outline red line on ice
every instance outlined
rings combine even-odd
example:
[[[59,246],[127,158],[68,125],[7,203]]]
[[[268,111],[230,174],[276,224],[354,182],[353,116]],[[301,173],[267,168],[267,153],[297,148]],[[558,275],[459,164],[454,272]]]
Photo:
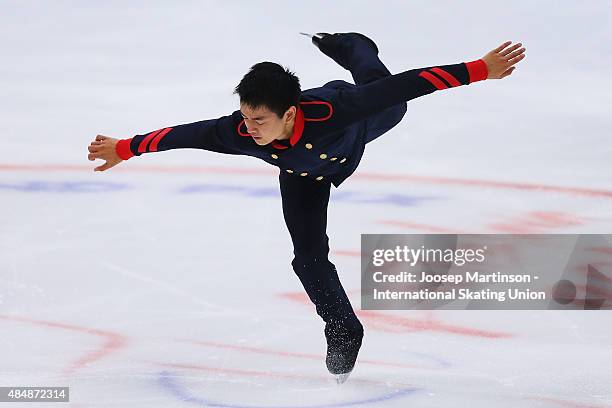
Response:
[[[459,234],[463,233],[460,231],[432,225],[412,222],[395,220],[381,220],[376,222],[379,224],[387,225],[404,228],[412,229],[420,231],[425,231],[430,233],[453,234]]]
[[[608,247],[589,247],[588,250],[594,252],[608,255],[612,255],[612,248]]]
[[[357,257],[360,257],[361,255],[360,251],[344,250],[334,250],[330,251],[335,255],[340,256]]]
[[[508,333],[491,331],[447,324],[429,319],[416,319],[390,315],[384,314],[379,312],[362,310],[357,312],[358,316],[364,318],[369,325],[383,331],[397,332],[414,331],[424,331],[443,332],[465,336],[495,339],[501,339],[514,337]]]
[[[64,369],[64,373],[68,374],[75,370],[82,368],[95,361],[105,357],[111,353],[125,346],[127,342],[127,338],[119,334],[112,332],[68,324],[39,320],[18,316],[0,315],[0,319],[32,324],[45,327],[74,331],[93,335],[101,337],[105,339],[104,345],[97,350],[88,353],[81,357]]]
[[[494,223],[489,225],[490,230],[497,233],[522,234],[540,234],[550,232],[555,229],[566,227],[576,226],[585,224],[585,220],[577,216],[568,213],[548,211],[530,211],[510,219],[504,222]]]
[[[466,336],[496,339],[501,339],[513,337],[513,335],[509,333],[478,329],[447,324],[433,320],[431,316],[425,319],[417,319],[390,315],[375,311],[364,310],[356,311],[356,313],[359,317],[363,318],[368,326],[377,330],[397,333],[417,331],[425,331],[442,332]],[[304,304],[311,304],[306,295],[299,292],[292,292],[290,293],[283,293],[278,296]]]
[[[278,355],[282,356],[315,360],[320,360],[324,357],[322,355],[303,353],[280,351],[256,347],[243,346],[228,344],[207,341],[189,340],[178,340],[180,341],[209,347],[229,349],[260,354]],[[365,364],[406,368],[423,368],[422,366],[410,364],[393,363],[374,360],[363,359],[359,359],[360,363]]]

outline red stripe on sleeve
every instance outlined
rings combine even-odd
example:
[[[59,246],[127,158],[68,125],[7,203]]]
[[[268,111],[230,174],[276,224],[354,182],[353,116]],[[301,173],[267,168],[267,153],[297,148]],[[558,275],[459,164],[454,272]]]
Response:
[[[432,84],[439,90],[445,89],[449,88],[443,82],[432,74],[426,71],[422,71],[419,75],[419,76],[424,78],[430,82]]]
[[[174,128],[165,128],[154,138],[149,147],[149,152],[156,152],[157,150],[158,145],[162,138]]]
[[[152,132],[143,139],[140,144],[138,148],[138,152],[141,153],[146,152],[146,147],[150,140],[154,138],[162,129]]]
[[[446,71],[440,68],[436,67],[429,70],[437,74],[445,80],[453,87],[460,86],[461,84],[453,75]]]
[[[128,139],[123,139],[118,141],[115,147],[116,152],[119,157],[123,160],[127,160],[134,156],[130,148],[130,143],[131,145],[132,138]]]
[[[465,63],[468,70],[469,75],[470,79],[470,83],[487,79],[488,75],[488,71],[486,63],[481,59]]]

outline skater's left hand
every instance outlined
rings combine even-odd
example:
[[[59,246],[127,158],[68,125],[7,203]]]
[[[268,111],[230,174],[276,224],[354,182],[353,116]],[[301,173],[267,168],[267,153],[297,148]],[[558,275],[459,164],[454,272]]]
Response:
[[[525,48],[520,48],[522,44],[520,42],[510,47],[511,41],[507,41],[485,55],[482,59],[486,63],[488,71],[487,79],[502,79],[512,74],[516,67],[514,66],[525,57]]]

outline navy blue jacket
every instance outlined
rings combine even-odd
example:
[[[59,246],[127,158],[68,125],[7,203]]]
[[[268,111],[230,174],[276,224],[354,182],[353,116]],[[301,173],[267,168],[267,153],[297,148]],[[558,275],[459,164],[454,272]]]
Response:
[[[181,148],[194,148],[229,154],[247,155],[259,158],[285,171],[317,180],[329,180],[337,187],[356,169],[362,157],[366,142],[365,120],[387,108],[433,92],[486,79],[488,70],[483,60],[472,62],[415,69],[382,78],[364,85],[355,85],[339,80],[330,82],[321,87],[303,91],[297,113],[293,134],[287,143],[276,141],[264,146],[257,145],[247,132],[241,112],[237,110],[228,116],[170,127],[119,141],[116,152],[124,160],[146,153]]]

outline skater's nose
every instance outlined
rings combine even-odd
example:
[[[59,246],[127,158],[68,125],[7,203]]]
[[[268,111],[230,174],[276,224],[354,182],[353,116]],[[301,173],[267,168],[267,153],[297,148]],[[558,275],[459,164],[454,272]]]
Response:
[[[251,134],[257,133],[257,127],[255,123],[254,122],[247,119],[245,119],[245,125],[247,129],[247,132]]]

